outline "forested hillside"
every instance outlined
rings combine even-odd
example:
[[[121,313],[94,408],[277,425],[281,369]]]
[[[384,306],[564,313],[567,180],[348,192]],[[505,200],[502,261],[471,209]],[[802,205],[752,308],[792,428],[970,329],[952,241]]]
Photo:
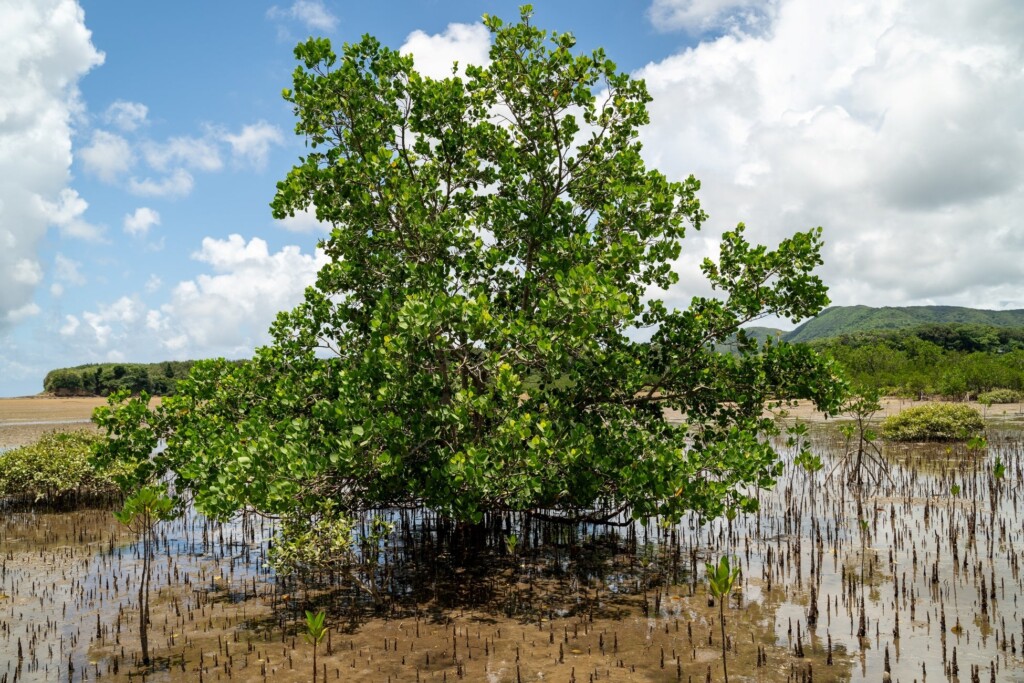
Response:
[[[186,377],[194,362],[195,361],[168,361],[150,364],[120,363],[89,364],[68,368],[61,368],[50,371],[44,379],[44,392],[62,396],[83,395],[106,396],[120,389],[126,389],[134,393],[145,391],[154,395],[170,395],[174,393],[177,381]]]
[[[961,324],[1024,329],[1024,310],[997,311],[947,306],[884,307],[876,308],[865,306],[835,306],[827,309],[790,332],[785,334],[784,339],[790,342],[809,342],[814,340],[853,334],[874,330],[899,330],[937,324]]]
[[[841,364],[852,381],[859,387],[875,389],[884,394],[923,395],[940,395],[954,399],[977,398],[985,399],[985,394],[997,390],[1008,390],[1017,394],[1003,393],[1000,400],[1016,400],[1024,389],[1024,328],[1010,329],[984,325],[932,324],[905,330],[864,332],[814,341],[810,346],[825,351]]]

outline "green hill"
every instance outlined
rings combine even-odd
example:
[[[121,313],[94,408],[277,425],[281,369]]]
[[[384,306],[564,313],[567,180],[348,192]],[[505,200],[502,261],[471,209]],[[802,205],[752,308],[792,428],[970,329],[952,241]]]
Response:
[[[785,334],[784,339],[789,342],[808,342],[820,339],[851,335],[867,331],[900,330],[936,324],[960,324],[981,325],[1002,328],[1024,328],[1024,310],[997,311],[948,306],[874,307],[862,306],[835,306],[827,309],[814,318]]]
[[[113,363],[91,364],[51,370],[44,379],[44,391],[60,396],[91,395],[105,396],[121,389],[127,389],[133,393],[145,391],[153,395],[173,395],[177,381],[186,377],[194,361],[169,361],[148,364],[128,363]]]
[[[770,339],[776,341],[783,339],[787,335],[785,331],[774,328],[762,326],[751,326],[743,329],[747,336],[757,341],[758,345],[762,345],[765,341]],[[728,340],[723,343],[715,345],[715,350],[721,353],[735,352],[737,346],[736,335],[732,335]]]

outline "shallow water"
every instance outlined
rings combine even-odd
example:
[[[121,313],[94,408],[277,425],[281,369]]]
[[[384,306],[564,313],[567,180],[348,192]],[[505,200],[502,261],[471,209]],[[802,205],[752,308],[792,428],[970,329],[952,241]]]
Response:
[[[214,681],[310,681],[313,649],[297,634],[303,609],[327,608],[331,633],[318,652],[318,672],[328,680],[403,681],[674,680],[722,680],[719,606],[708,606],[702,562],[729,552],[740,559],[743,583],[725,610],[730,677],[739,681],[881,681],[887,650],[892,680],[1024,681],[1024,599],[1019,556],[1024,543],[1020,506],[1024,474],[1020,431],[993,432],[988,450],[971,454],[961,447],[903,446],[884,450],[891,480],[864,492],[827,476],[845,449],[832,430],[822,430],[813,437],[826,468],[812,476],[790,467],[774,492],[762,492],[759,514],[703,525],[689,519],[670,529],[653,523],[614,529],[568,529],[518,518],[498,520],[489,531],[452,526],[421,512],[389,511],[397,531],[380,553],[374,578],[395,597],[379,608],[345,577],[302,585],[275,577],[264,562],[271,524],[252,518],[223,526],[192,516],[163,526],[154,569],[150,644],[159,661],[145,678],[153,681]],[[124,680],[139,670],[136,601],[140,549],[105,511],[50,514],[5,512],[0,521],[0,681]],[[509,531],[521,538],[515,556],[503,544]],[[996,456],[1007,466],[1001,482],[991,476]],[[807,618],[813,590],[818,619]]]

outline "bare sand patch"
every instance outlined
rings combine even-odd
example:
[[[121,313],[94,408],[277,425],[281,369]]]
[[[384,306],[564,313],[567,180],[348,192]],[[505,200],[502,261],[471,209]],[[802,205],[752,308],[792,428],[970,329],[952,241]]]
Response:
[[[40,396],[19,398],[0,398],[0,449],[10,448],[31,443],[47,432],[57,431],[92,430],[96,428],[89,420],[95,407],[107,404],[104,397],[56,397]]]
[[[776,412],[781,418],[788,419],[815,422],[830,420],[845,420],[852,419],[852,415],[844,414],[826,417],[823,413],[817,411],[810,401],[798,401],[795,406],[785,408]],[[1024,404],[1001,404],[988,406],[975,402],[968,402],[964,404],[979,410],[986,419],[999,420],[1019,420],[1024,418]],[[880,399],[881,409],[873,415],[871,419],[882,419],[898,413],[909,408],[935,402],[947,402],[949,401],[917,400],[904,398],[887,397]]]

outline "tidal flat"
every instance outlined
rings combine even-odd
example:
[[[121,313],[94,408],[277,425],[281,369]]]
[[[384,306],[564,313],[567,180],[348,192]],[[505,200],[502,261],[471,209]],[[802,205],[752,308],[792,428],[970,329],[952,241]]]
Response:
[[[793,454],[781,440],[777,447],[789,463],[775,490],[760,492],[760,512],[727,520],[569,527],[520,515],[493,516],[477,527],[450,523],[425,510],[369,511],[394,523],[394,533],[356,557],[345,572],[279,577],[266,561],[275,523],[252,515],[219,524],[192,512],[159,528],[149,632],[156,664],[141,667],[136,604],[142,547],[105,509],[58,512],[5,508],[0,516],[0,683],[39,681],[312,681],[313,647],[303,639],[304,611],[326,610],[329,632],[317,652],[318,681],[722,681],[720,608],[708,595],[704,564],[729,554],[743,571],[724,609],[728,675],[735,681],[1023,681],[1024,672],[1024,593],[1020,565],[1023,542],[1024,427],[1011,419],[991,424],[987,446],[908,444],[884,446],[878,485],[857,487],[842,474],[851,445],[831,423],[815,424],[809,438],[824,467],[814,474],[791,465]]]

